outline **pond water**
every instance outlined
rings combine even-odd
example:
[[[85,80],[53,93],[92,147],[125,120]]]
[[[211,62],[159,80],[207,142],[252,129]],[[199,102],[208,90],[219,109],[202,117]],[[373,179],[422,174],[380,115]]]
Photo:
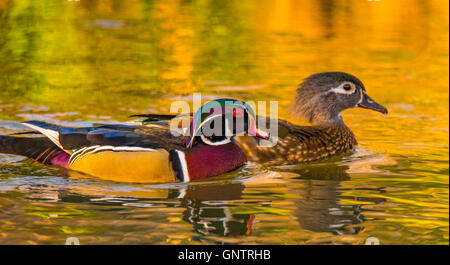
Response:
[[[347,110],[343,115],[346,123],[354,132],[360,145],[356,152],[345,157],[301,165],[266,167],[252,163],[234,172],[202,182],[156,185],[109,182],[79,176],[62,169],[37,164],[20,156],[0,154],[0,244],[64,244],[68,237],[77,237],[81,244],[364,244],[369,237],[375,237],[383,244],[449,244],[449,103],[448,2],[439,0],[421,1],[365,1],[361,0],[339,1],[213,1],[205,0],[133,1],[97,0],[64,1],[0,0],[0,135],[23,130],[22,121],[35,119],[68,125],[81,126],[97,122],[127,121],[130,114],[152,112],[168,113],[171,101],[191,100],[193,92],[201,92],[204,100],[225,96],[248,100],[278,100],[280,118],[302,123],[292,118],[288,110],[297,85],[310,74],[326,71],[344,71],[356,75],[364,82],[370,96],[390,110],[388,116],[362,109]]]

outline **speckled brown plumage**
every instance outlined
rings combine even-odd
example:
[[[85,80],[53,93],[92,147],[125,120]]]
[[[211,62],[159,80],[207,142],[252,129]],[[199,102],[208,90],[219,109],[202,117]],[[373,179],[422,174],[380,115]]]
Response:
[[[247,156],[250,161],[272,165],[294,164],[313,161],[344,153],[354,148],[358,144],[354,135],[348,127],[344,125],[330,126],[299,126],[279,119],[278,130],[278,140],[276,145],[272,147],[263,147],[259,144],[265,140],[260,141],[252,137],[244,136],[235,137],[235,141],[241,148]]]
[[[269,147],[260,146],[261,141],[247,137],[236,137],[236,143],[243,149],[249,160],[270,165],[277,165],[303,163],[326,158],[344,153],[353,149],[357,144],[354,134],[344,123],[341,113],[347,109],[359,107],[378,111],[387,115],[387,109],[369,97],[362,82],[355,76],[340,72],[326,72],[312,75],[306,78],[297,89],[295,98],[291,108],[293,114],[310,122],[312,126],[299,126],[283,120],[278,120],[278,140],[275,146]],[[270,128],[268,122],[266,128]]]

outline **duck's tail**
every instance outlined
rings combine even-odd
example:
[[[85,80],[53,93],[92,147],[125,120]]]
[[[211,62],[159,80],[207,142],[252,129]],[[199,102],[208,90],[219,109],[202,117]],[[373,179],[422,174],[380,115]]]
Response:
[[[0,153],[4,153],[11,154],[20,155],[32,158],[36,161],[45,164],[51,164],[64,167],[65,168],[70,156],[67,153],[63,151],[55,144],[51,140],[46,137],[26,137],[10,136],[0,135]]]

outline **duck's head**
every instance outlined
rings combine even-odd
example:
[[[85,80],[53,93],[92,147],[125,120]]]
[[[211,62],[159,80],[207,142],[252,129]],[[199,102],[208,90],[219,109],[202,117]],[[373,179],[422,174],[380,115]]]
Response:
[[[296,96],[292,108],[294,114],[305,118],[314,125],[335,125],[343,123],[342,119],[341,112],[347,109],[359,107],[374,110],[387,115],[387,108],[379,104],[370,98],[367,94],[363,84],[356,76],[341,72],[326,72],[312,75],[305,79],[303,83],[298,87]]]
[[[208,145],[223,145],[231,142],[233,137],[247,133],[250,135],[265,139],[269,139],[268,135],[256,127],[256,116],[251,106],[241,101],[233,99],[217,99],[204,104],[194,115],[190,127],[190,135],[186,140],[186,147],[191,148],[196,140]]]

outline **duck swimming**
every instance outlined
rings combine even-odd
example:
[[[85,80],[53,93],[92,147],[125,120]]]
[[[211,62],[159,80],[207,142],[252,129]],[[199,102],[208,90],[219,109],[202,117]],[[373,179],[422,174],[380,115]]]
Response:
[[[269,147],[264,147],[265,139],[243,136],[235,137],[235,142],[245,154],[248,160],[269,165],[279,165],[303,163],[318,160],[345,153],[357,146],[357,141],[352,131],[345,124],[341,113],[347,109],[360,107],[388,114],[387,108],[379,104],[368,96],[364,85],[356,76],[342,72],[325,72],[311,75],[305,79],[299,86],[291,108],[292,113],[296,116],[303,118],[310,122],[312,126],[300,126],[284,120],[278,120],[278,132],[276,145]],[[145,117],[144,123],[157,117],[168,119],[174,118],[174,115],[161,115],[145,114],[140,116]],[[267,119],[266,129],[270,127],[270,120]]]
[[[78,171],[101,179],[124,182],[157,183],[180,181],[184,182],[202,179],[223,174],[243,166],[248,160],[242,151],[233,141],[234,136],[245,133],[249,133],[264,138],[268,138],[258,134],[254,111],[246,104],[238,100],[220,99],[209,102],[202,106],[193,119],[190,126],[192,130],[189,137],[175,136],[168,126],[148,126],[124,124],[102,125],[81,128],[65,127],[38,121],[29,121],[23,124],[46,137],[21,137],[16,135],[0,136],[0,152],[21,155],[33,158],[40,163],[53,165]],[[210,134],[205,134],[205,128],[213,128],[217,127],[219,132],[212,130]],[[240,121],[244,126],[236,126]]]
[[[364,85],[356,76],[342,72],[324,72],[309,76],[298,86],[291,110],[294,115],[310,122],[312,126],[300,126],[284,120],[278,120],[278,133],[277,144],[272,147],[264,147],[260,145],[261,140],[252,139],[248,137],[237,137],[236,142],[250,160],[271,165],[293,164],[314,161],[345,153],[357,146],[357,141],[353,133],[344,122],[341,112],[351,108],[364,108],[388,114],[387,108],[379,104],[368,96]]]

